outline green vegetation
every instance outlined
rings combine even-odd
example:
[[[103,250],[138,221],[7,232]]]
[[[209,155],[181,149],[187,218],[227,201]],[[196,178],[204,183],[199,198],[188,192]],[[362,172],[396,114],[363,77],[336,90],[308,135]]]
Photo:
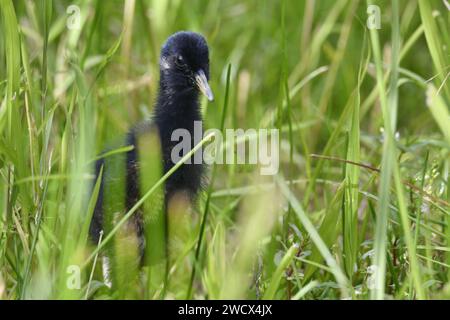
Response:
[[[288,299],[450,299],[450,13],[442,0],[378,1],[338,0],[334,1],[142,0],[104,1],[0,0],[0,299],[135,299],[178,298],[210,299],[227,298]],[[262,177],[256,165],[217,165],[209,168],[210,183],[201,196],[196,210],[187,221],[185,236],[177,245],[175,259],[170,260],[168,279],[161,264],[139,269],[133,260],[133,242],[121,236],[122,227],[138,206],[123,215],[112,233],[105,234],[99,246],[89,242],[88,229],[99,186],[93,178],[92,165],[100,152],[135,123],[151,115],[159,78],[159,49],[168,36],[179,29],[201,32],[208,40],[211,51],[211,84],[216,100],[211,103],[204,102],[205,128],[280,128],[280,174]],[[137,203],[148,210],[164,182],[157,174],[161,168],[146,168],[143,198]],[[102,253],[108,244],[116,261],[112,289],[107,287],[101,274]],[[367,28],[366,19],[377,19],[369,5],[379,5],[381,29]],[[124,153],[126,147],[109,153]],[[120,183],[117,192],[108,196],[120,196]]]

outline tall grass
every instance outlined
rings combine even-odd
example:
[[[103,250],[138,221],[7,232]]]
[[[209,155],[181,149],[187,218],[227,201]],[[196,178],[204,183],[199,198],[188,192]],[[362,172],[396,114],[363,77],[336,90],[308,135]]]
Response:
[[[160,298],[353,299],[415,299],[450,298],[450,185],[449,181],[450,119],[450,38],[449,29],[450,14],[441,0],[385,1],[269,1],[207,0],[183,1],[129,0],[120,3],[105,1],[0,0],[0,299],[156,299]],[[124,191],[123,156],[129,147],[102,149],[115,144],[132,124],[150,116],[158,87],[160,45],[173,31],[192,30],[205,34],[211,49],[211,85],[217,101],[202,105],[206,128],[280,128],[280,173],[273,177],[260,177],[258,165],[215,165],[208,170],[209,182],[193,212],[169,224],[175,239],[165,239],[166,220],[161,209],[164,182],[178,167],[162,176],[153,137],[142,139],[141,198],[133,208],[110,220],[99,243],[91,243],[87,232],[100,185],[91,172],[95,160],[102,157],[116,166],[117,179],[106,188],[105,204],[122,204]],[[141,269],[137,264],[137,243],[127,225],[138,211],[150,220],[146,233],[148,263]],[[366,25],[368,4],[380,6],[381,29],[368,29]],[[110,258],[112,287],[101,272],[105,256]],[[75,4],[81,13],[75,29],[67,23],[78,17],[67,14],[68,7]],[[164,255],[168,245],[175,249],[169,259]],[[246,141],[226,142],[222,150]],[[211,135],[200,143],[210,143]]]

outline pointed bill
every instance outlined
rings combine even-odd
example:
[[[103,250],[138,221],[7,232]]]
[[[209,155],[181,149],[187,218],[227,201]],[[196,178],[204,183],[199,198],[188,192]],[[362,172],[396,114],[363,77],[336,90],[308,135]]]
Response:
[[[208,83],[208,81],[205,74],[203,70],[200,69],[195,75],[195,80],[198,87],[201,92],[207,97],[209,101],[213,101],[214,99],[214,97],[211,89]]]

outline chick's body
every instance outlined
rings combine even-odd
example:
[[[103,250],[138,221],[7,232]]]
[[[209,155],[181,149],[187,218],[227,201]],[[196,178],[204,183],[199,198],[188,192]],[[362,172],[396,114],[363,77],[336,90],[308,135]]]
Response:
[[[172,141],[172,135],[175,130],[182,129],[190,133],[190,142],[190,147],[194,148],[194,128],[195,122],[201,123],[202,119],[200,109],[199,94],[203,93],[212,101],[212,94],[208,84],[209,74],[209,57],[208,48],[205,40],[201,35],[191,32],[178,32],[171,36],[162,47],[160,61],[160,87],[152,119],[141,123],[133,127],[126,136],[125,145],[134,147],[124,155],[120,161],[112,160],[107,157],[99,160],[96,165],[96,177],[102,172],[102,179],[90,231],[93,241],[98,243],[101,232],[105,229],[105,216],[120,212],[124,212],[130,210],[147,190],[142,190],[143,178],[141,170],[144,166],[151,169],[161,167],[162,174],[166,173],[176,164],[173,160],[172,149],[180,141]],[[172,199],[179,194],[190,203],[194,202],[202,184],[204,170],[202,164],[196,164],[192,161],[180,166],[165,182],[162,205],[165,215]],[[141,261],[144,255],[146,243],[145,238],[145,220],[142,214],[142,210],[138,210],[130,219],[130,224],[137,236]],[[157,136],[158,144],[146,144],[139,141],[148,141],[153,135]],[[148,163],[148,158],[141,156],[149,153],[157,156],[153,163]],[[123,190],[123,194],[112,194],[116,190]],[[165,229],[166,237],[168,228],[166,223]]]

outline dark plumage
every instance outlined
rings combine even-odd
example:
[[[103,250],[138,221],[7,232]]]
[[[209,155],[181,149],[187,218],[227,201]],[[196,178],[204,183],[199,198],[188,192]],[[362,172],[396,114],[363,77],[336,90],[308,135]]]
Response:
[[[176,129],[183,128],[191,132],[191,144],[193,148],[194,128],[194,121],[201,121],[199,98],[200,93],[205,94],[209,100],[213,99],[211,91],[208,85],[209,75],[209,55],[207,43],[201,35],[191,32],[178,32],[169,37],[161,49],[160,66],[160,87],[152,119],[135,126],[126,135],[125,144],[134,146],[133,150],[127,152],[123,161],[125,177],[125,197],[124,202],[125,210],[129,210],[140,198],[145,190],[140,190],[139,179],[140,172],[138,140],[150,131],[156,128],[158,133],[161,147],[163,173],[165,173],[175,165],[171,159],[171,150],[178,142],[171,141],[172,132]],[[184,164],[165,182],[164,205],[166,209],[171,197],[180,192],[188,196],[190,201],[194,201],[202,185],[203,167],[199,164]],[[102,181],[91,225],[90,231],[93,241],[98,242],[100,233],[104,226],[104,211],[105,185],[112,181],[110,177],[118,173],[108,168],[108,158],[97,161],[96,167],[96,176],[98,176],[101,168],[103,167]],[[144,225],[142,213],[138,211],[132,218],[131,222],[137,234],[139,240],[141,259],[144,252],[145,243],[144,236]],[[115,213],[117,208],[107,208]]]

